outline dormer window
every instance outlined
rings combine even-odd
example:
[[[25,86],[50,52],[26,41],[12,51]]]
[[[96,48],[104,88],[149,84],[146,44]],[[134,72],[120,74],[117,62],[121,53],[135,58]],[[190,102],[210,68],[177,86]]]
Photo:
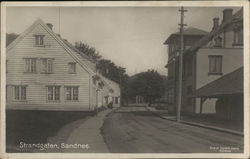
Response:
[[[215,45],[214,43],[214,47],[221,48],[222,46],[222,38],[221,37],[217,37],[214,39]]]
[[[35,39],[35,45],[38,46],[44,46],[44,35],[34,35]]]

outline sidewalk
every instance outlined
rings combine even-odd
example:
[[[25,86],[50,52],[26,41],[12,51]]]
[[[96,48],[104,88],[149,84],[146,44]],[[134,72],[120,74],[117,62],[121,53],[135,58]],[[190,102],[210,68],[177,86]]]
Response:
[[[215,130],[229,133],[241,136],[244,136],[243,127],[243,122],[240,126],[240,124],[236,122],[231,122],[219,120],[211,116],[207,115],[200,116],[196,116],[192,117],[192,116],[183,115],[181,118],[180,122],[184,124],[192,125]],[[163,110],[156,110],[155,108],[151,107],[146,107],[147,110],[164,119],[170,120],[172,121],[176,121],[176,116],[168,114],[168,112]]]
[[[64,148],[64,152],[71,152],[78,153],[82,152],[87,153],[108,153],[109,151],[105,143],[101,134],[100,128],[102,127],[104,120],[104,119],[108,113],[109,114],[112,110],[108,109],[101,112],[96,116],[90,118],[81,124],[78,128],[74,129],[68,138],[65,143],[65,147],[70,146],[72,147],[70,148]],[[70,144],[72,145],[67,145]]]

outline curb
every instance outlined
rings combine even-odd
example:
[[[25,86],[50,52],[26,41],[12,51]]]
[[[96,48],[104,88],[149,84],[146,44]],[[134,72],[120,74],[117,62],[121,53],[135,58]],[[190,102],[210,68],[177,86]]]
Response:
[[[193,122],[191,122],[180,120],[180,123],[190,125],[204,128],[212,130],[216,130],[217,131],[229,133],[235,135],[244,137],[244,133],[242,132],[232,130],[228,129],[220,128],[221,127],[211,126],[207,125]],[[171,118],[173,117],[165,117],[157,113],[152,111],[147,107],[144,107],[150,112],[151,112],[157,116],[163,119],[165,119],[171,121],[177,122],[176,119]]]

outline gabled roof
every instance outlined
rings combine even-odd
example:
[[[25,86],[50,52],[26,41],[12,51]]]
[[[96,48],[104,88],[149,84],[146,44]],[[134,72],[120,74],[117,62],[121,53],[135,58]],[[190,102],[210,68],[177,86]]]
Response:
[[[92,67],[91,69],[91,65],[93,65],[93,62],[88,58],[87,57],[83,58],[76,50],[72,49],[71,44],[62,39],[55,33],[39,18],[39,19],[35,21],[32,25],[16,38],[12,43],[8,45],[6,51],[8,51],[12,48],[19,42],[31,31],[38,25],[40,25],[56,40],[66,51],[73,59],[77,61],[79,65],[89,73],[93,75],[95,74],[95,69],[94,71]]]
[[[185,51],[188,52],[192,52],[197,50],[206,44],[210,41],[217,35],[221,33],[227,26],[237,21],[242,20],[243,20],[243,8],[242,8],[234,14],[231,18],[226,21],[225,21],[217,28],[211,31],[210,33],[203,37],[196,43],[187,50]]]
[[[187,27],[189,28],[185,28],[183,31],[184,35],[191,36],[203,36],[209,33],[209,32],[193,27]],[[167,39],[164,43],[164,44],[168,44],[172,38],[172,37],[177,36],[181,35],[180,34],[179,30],[178,32],[172,33]]]
[[[111,88],[110,83],[111,82],[115,83],[115,82],[108,79],[101,75],[102,74],[96,73],[96,71],[95,64],[92,59],[83,53],[81,52],[70,43],[66,40],[61,38],[58,34],[54,33],[40,18],[39,19],[35,21],[32,25],[16,38],[12,43],[7,46],[7,51],[14,47],[17,43],[21,41],[24,37],[38,25],[40,25],[57,41],[72,57],[75,60],[79,63],[79,65],[92,75],[98,75],[107,87]],[[116,84],[118,85],[117,82]],[[109,80],[109,84],[108,82]]]
[[[240,68],[232,72],[227,74],[216,80],[204,86],[197,90],[196,89],[195,96],[198,97],[216,97],[224,95],[237,94],[242,94],[243,92],[243,67]]]

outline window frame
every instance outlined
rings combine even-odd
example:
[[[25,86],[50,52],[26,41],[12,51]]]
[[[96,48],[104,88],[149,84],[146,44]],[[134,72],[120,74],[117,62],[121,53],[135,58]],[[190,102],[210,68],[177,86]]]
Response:
[[[25,65],[24,69],[24,73],[28,73],[35,74],[37,73],[37,58],[23,58],[24,60],[24,67]],[[28,62],[28,67],[27,64],[27,60]],[[33,65],[34,67],[32,70]],[[35,63],[32,63],[33,62]]]
[[[40,68],[40,73],[45,74],[50,74],[54,73],[54,58],[40,58],[40,66],[41,70]],[[51,61],[51,71],[49,71],[49,61]],[[46,67],[45,65],[46,69],[44,72],[44,66],[43,62],[46,61]]]
[[[78,63],[74,62],[69,62],[68,65],[68,73],[71,74],[76,74],[76,64]],[[71,66],[74,66],[73,71],[71,70]]]
[[[27,85],[15,85],[11,86],[13,87],[13,100],[17,102],[27,101]],[[17,96],[16,92],[16,88],[18,88],[18,96],[16,99],[16,94]],[[25,89],[24,93],[25,92],[23,95],[23,88],[25,88],[24,91]]]
[[[44,41],[44,39],[45,35],[40,34],[36,34],[34,35],[35,39],[35,46],[40,47],[44,47],[45,46]],[[40,37],[40,41],[39,39]],[[39,41],[38,42],[38,40],[39,40]]]
[[[208,70],[209,68],[208,72],[208,75],[222,75],[223,73],[223,69],[222,71],[223,67],[223,55],[208,55],[208,59],[209,63],[208,68],[209,66]],[[213,67],[212,64],[212,59],[216,59],[213,61]],[[220,61],[221,62],[217,63],[218,61],[216,60],[220,59]],[[221,64],[218,66],[216,65]],[[220,68],[217,68],[218,67]],[[217,71],[214,71],[215,70]]]
[[[214,41],[214,47],[217,48],[222,48],[222,38],[219,36],[215,38]]]
[[[61,86],[55,85],[47,85],[46,88],[46,93],[47,91],[46,96],[46,101],[49,102],[60,102],[61,98]],[[52,94],[52,99],[49,98],[49,93],[50,95],[49,88],[52,88],[52,92],[51,96]],[[60,98],[56,99],[56,88],[59,88],[58,93],[59,93],[58,96]]]
[[[78,101],[79,101],[79,87],[81,86],[64,86],[65,96],[65,101],[73,102]],[[69,93],[70,97],[68,100],[68,93],[67,95],[68,91],[69,89]],[[78,92],[77,93],[76,95],[74,91]],[[76,96],[78,98],[75,98],[75,94]]]

